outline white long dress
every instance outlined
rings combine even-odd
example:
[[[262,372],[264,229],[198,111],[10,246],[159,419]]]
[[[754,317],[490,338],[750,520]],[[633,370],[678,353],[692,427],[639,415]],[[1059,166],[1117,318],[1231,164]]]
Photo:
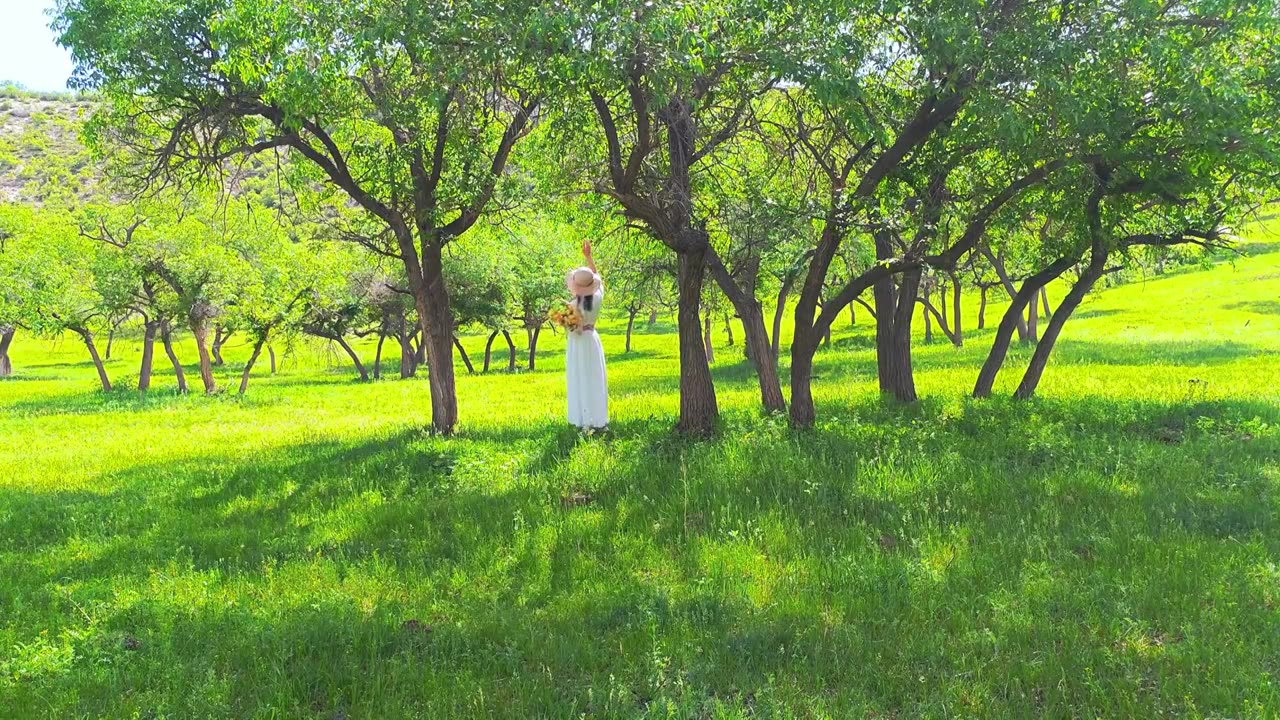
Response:
[[[570,424],[583,429],[603,429],[609,425],[605,360],[601,340],[596,331],[592,329],[568,332],[566,357],[567,401],[568,420]],[[591,296],[590,310],[581,296],[574,300],[583,318],[583,325],[594,326],[598,319],[602,303],[603,291],[603,286]]]

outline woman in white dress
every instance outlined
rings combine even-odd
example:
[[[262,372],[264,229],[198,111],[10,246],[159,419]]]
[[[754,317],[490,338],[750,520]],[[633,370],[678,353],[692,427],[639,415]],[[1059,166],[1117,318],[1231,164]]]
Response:
[[[583,252],[586,265],[569,272],[566,278],[566,285],[582,318],[579,328],[568,333],[566,357],[567,403],[569,423],[585,431],[602,430],[608,427],[607,381],[603,348],[596,327],[602,303],[603,285],[592,258],[590,241],[583,243]]]

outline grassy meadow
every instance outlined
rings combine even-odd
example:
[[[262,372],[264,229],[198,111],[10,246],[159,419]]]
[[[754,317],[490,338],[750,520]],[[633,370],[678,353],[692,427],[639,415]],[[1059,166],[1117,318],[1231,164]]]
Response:
[[[758,417],[758,393],[740,353],[718,329],[715,372],[724,421],[717,440],[690,443],[672,434],[677,405],[676,337],[667,319],[651,331],[639,322],[634,353],[623,355],[622,320],[605,324],[614,424],[607,436],[583,438],[563,424],[563,341],[544,332],[537,373],[459,376],[461,431],[452,439],[430,437],[426,378],[360,384],[345,359],[318,345],[299,345],[270,377],[263,361],[245,396],[177,396],[161,352],[152,394],[101,393],[83,347],[69,338],[50,344],[20,333],[12,351],[16,377],[0,383],[0,718],[555,718],[1280,717],[1280,245],[1259,230],[1244,259],[1125,284],[1093,295],[1068,324],[1035,401],[1007,400],[1030,352],[1012,353],[990,402],[967,399],[1002,308],[994,302],[984,331],[974,331],[976,302],[966,298],[966,346],[956,350],[940,334],[915,352],[920,404],[897,406],[876,392],[872,319],[842,320],[817,366],[818,428],[794,433],[782,419]],[[107,368],[123,389],[137,379],[138,338],[122,338]],[[227,345],[219,384],[231,386],[249,352],[238,338]],[[468,337],[473,360],[482,357],[484,337]]]

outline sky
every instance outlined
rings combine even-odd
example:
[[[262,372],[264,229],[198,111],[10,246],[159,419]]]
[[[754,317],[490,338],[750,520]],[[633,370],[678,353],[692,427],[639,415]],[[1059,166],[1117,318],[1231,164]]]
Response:
[[[58,91],[66,89],[66,82],[72,71],[72,65],[68,52],[56,44],[54,33],[48,28],[49,18],[45,11],[54,5],[54,0],[0,0],[0,83],[7,81],[16,82],[32,90],[41,91]]]

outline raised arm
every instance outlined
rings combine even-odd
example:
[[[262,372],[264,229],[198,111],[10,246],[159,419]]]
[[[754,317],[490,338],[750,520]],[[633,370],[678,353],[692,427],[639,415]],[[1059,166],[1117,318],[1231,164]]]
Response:
[[[582,250],[586,266],[590,268],[594,272],[598,272],[593,259],[590,240],[584,240]]]

